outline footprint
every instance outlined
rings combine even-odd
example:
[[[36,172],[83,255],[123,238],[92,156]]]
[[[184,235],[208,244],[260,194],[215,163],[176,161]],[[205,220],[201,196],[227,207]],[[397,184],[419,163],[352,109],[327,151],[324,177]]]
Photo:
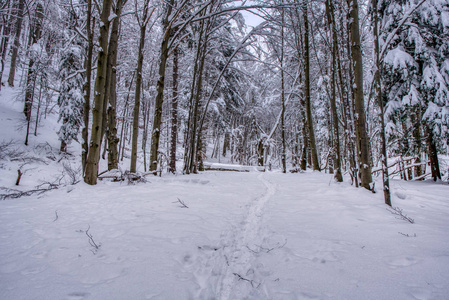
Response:
[[[74,292],[69,294],[63,299],[66,300],[79,300],[86,299],[89,295],[89,293],[81,292]]]
[[[410,292],[411,296],[415,299],[422,300],[431,299],[432,293],[430,290],[422,288],[417,287],[413,287]]]
[[[407,267],[413,265],[419,262],[420,261],[416,258],[411,256],[400,256],[396,257],[390,258],[387,260],[387,264],[392,268],[394,268]]]
[[[403,200],[407,198],[407,194],[401,192],[397,192],[395,193],[398,198],[402,200]]]
[[[23,270],[20,273],[23,275],[33,275],[38,274],[44,271],[46,269],[43,267],[39,267],[35,268],[31,268]]]

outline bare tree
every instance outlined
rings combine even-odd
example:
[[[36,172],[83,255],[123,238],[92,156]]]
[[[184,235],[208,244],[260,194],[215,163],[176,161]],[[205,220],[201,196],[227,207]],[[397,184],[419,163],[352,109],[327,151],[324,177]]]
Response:
[[[19,0],[17,10],[17,12],[15,30],[15,34],[11,57],[10,70],[8,81],[9,86],[13,87],[14,85],[15,73],[16,69],[16,65],[20,43],[20,37],[22,29],[22,25],[24,16],[25,0]]]
[[[166,4],[163,22],[163,36],[161,44],[159,68],[159,77],[157,81],[157,94],[155,102],[153,121],[152,137],[151,141],[150,156],[150,171],[156,171],[157,167],[159,148],[159,144],[162,116],[162,109],[164,92],[166,64],[169,53],[169,46],[170,36],[172,32],[172,19],[170,19],[172,13],[172,9],[175,3],[175,0],[171,0]]]
[[[391,195],[390,190],[388,169],[387,150],[386,152],[387,143],[385,130],[384,111],[381,86],[380,69],[381,71],[380,61],[379,50],[380,52],[379,43],[379,38],[378,25],[379,21],[378,14],[378,4],[377,0],[372,0],[373,28],[374,47],[375,69],[374,79],[375,81],[375,95],[379,108],[380,133],[381,137],[381,156],[382,172],[383,184],[384,200],[386,205],[392,206],[391,201]]]
[[[97,64],[97,74],[95,82],[93,117],[91,134],[90,145],[87,157],[86,168],[84,176],[84,180],[87,184],[94,185],[97,183],[98,169],[98,165],[100,157],[102,134],[103,111],[105,92],[105,84],[107,72],[107,60],[108,42],[110,22],[109,18],[112,5],[112,0],[104,0],[100,17],[101,21],[99,39],[99,48]]]
[[[361,180],[361,186],[369,190],[374,189],[371,185],[372,181],[371,169],[372,169],[370,157],[370,146],[369,137],[367,133],[363,88],[363,71],[361,46],[359,29],[358,8],[358,1],[347,0],[350,11],[350,33],[351,47],[352,63],[354,75],[354,86],[353,84],[354,97],[356,126],[357,150],[360,176]]]
[[[144,5],[142,18],[137,17],[139,22],[140,30],[140,38],[138,54],[138,61],[136,73],[136,82],[135,99],[133,117],[133,125],[132,142],[131,159],[130,172],[135,173],[136,171],[137,152],[138,146],[137,147],[138,137],[139,122],[140,104],[140,100],[142,80],[143,53],[143,50],[145,43],[146,28],[151,16],[148,17],[148,8],[149,0],[145,0]]]
[[[308,2],[308,0],[303,0],[303,7],[304,29],[304,46],[305,54],[304,52],[305,68],[304,72],[305,74],[305,82],[304,86],[305,92],[305,99],[308,131],[312,160],[313,170],[320,170],[316,145],[314,129],[313,124],[312,114],[312,110],[310,92],[310,62],[309,39]]]

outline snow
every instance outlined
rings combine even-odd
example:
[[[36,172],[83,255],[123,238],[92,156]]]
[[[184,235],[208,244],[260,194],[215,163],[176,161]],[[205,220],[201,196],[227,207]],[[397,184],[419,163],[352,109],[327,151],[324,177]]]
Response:
[[[389,51],[388,52],[384,60],[384,64],[390,65],[393,70],[399,70],[403,72],[403,78],[406,78],[408,75],[408,68],[415,67],[415,62],[412,56],[407,53],[401,49],[400,48],[396,48]]]
[[[102,181],[95,187],[79,184],[40,195],[0,202],[0,225],[3,230],[0,236],[0,294],[2,299],[77,299],[408,299],[412,298],[443,299],[449,292],[449,249],[447,185],[411,182],[392,181],[393,201],[415,220],[415,225],[398,219],[384,208],[381,193],[372,194],[362,189],[356,189],[347,183],[337,184],[331,180],[331,175],[314,172],[298,174],[262,173],[207,172],[199,175],[154,177],[146,183],[131,185]],[[98,249],[90,244],[86,232],[88,228],[96,244],[100,245]],[[190,207],[181,209],[177,197]]]

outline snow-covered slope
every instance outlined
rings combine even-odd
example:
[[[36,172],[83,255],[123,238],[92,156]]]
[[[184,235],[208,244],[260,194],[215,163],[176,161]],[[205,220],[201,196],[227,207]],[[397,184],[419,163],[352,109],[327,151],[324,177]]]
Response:
[[[399,219],[385,209],[380,194],[372,194],[344,183],[336,185],[329,175],[317,173],[288,174],[276,173],[245,173],[209,172],[198,175],[155,177],[150,182],[133,185],[105,182],[93,187],[81,183],[73,187],[56,190],[42,195],[0,202],[0,299],[446,299],[449,294],[449,217],[448,186],[423,182],[393,182],[394,204],[402,208],[407,215],[415,220],[414,225]],[[182,207],[178,198],[189,208]]]

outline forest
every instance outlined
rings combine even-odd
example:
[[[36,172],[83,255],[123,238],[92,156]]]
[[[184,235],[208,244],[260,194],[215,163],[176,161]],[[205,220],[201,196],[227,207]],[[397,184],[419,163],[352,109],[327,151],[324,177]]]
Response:
[[[211,300],[448,299],[449,288],[449,0],[0,0],[0,299],[50,299],[81,300],[94,299]]]
[[[188,174],[204,170],[204,161],[217,159],[236,164],[280,169],[284,172],[299,172],[308,169],[334,174],[335,180],[341,182],[344,174],[349,174],[352,184],[374,191],[373,176],[382,176],[385,201],[389,205],[389,167],[397,165],[402,167],[391,172],[406,180],[430,178],[440,180],[447,170],[441,168],[438,155],[448,155],[449,95],[449,2],[445,0],[299,1],[237,1],[219,0],[199,1],[177,0],[158,1],[142,0],[3,0],[0,7],[1,57],[1,83],[19,91],[16,100],[23,103],[23,121],[26,125],[25,145],[37,138],[41,122],[50,115],[57,115],[60,126],[56,133],[60,141],[60,152],[78,156],[84,182],[93,186],[104,171],[123,170],[136,177],[166,172]],[[257,20],[253,25],[246,24],[249,20]],[[82,147],[69,148],[76,143]]]

